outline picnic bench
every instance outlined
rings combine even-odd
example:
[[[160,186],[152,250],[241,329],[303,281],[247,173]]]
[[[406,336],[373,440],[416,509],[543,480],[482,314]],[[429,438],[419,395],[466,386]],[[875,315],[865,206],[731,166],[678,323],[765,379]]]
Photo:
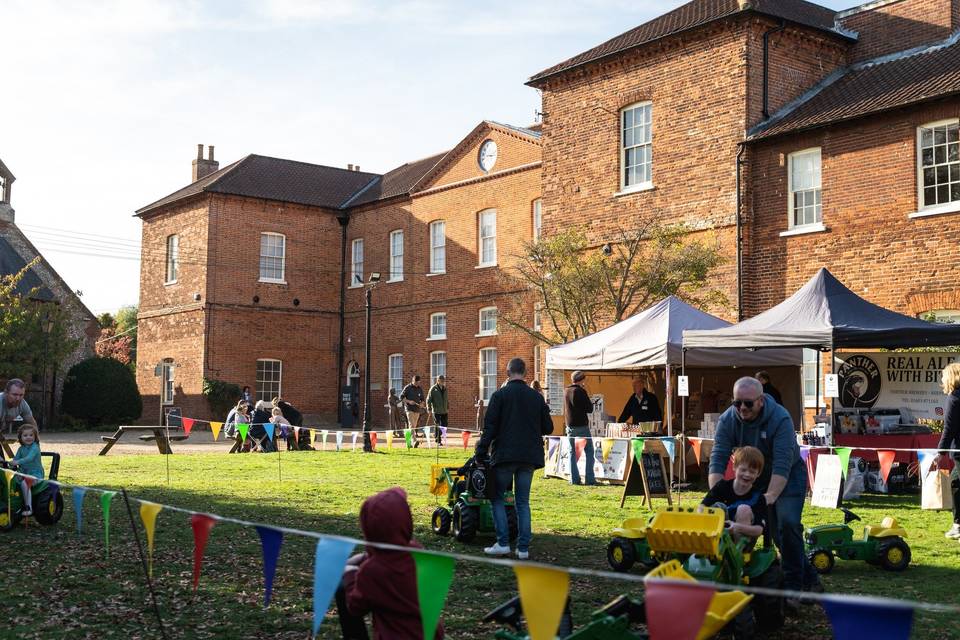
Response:
[[[18,441],[15,437],[11,438],[6,438],[8,437],[0,432],[0,446],[3,450],[7,457],[13,459],[14,453],[9,445]]]
[[[172,450],[169,446],[169,442],[186,440],[189,436],[182,433],[175,433],[182,430],[178,427],[148,426],[136,426],[124,425],[118,427],[117,431],[111,436],[101,436],[101,440],[106,443],[98,455],[106,455],[116,442],[126,433],[141,433],[139,439],[146,442],[155,440],[160,454],[173,454]]]

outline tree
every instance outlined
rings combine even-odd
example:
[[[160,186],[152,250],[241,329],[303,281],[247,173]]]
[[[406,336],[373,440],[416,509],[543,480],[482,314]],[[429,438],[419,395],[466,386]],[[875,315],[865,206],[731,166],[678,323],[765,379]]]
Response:
[[[512,304],[499,315],[505,322],[548,344],[561,344],[596,332],[602,324],[619,322],[664,297],[673,295],[698,307],[723,306],[729,304],[723,293],[711,286],[710,280],[714,270],[724,262],[715,244],[689,238],[689,229],[682,225],[663,225],[651,216],[632,229],[618,229],[613,240],[598,249],[592,246],[581,228],[571,228],[532,244],[526,244],[524,254],[517,257],[516,265],[501,272],[510,288],[531,291],[541,324],[538,328],[520,299],[515,297]]]
[[[64,381],[61,409],[64,413],[90,426],[128,424],[142,416],[142,399],[138,390],[134,374],[129,368],[110,358],[93,357],[75,364],[69,371]]]
[[[115,316],[117,333],[126,335],[130,337],[130,346],[131,362],[136,363],[137,341],[137,325],[138,305],[128,305],[120,308]]]
[[[115,359],[124,364],[136,365],[137,306],[123,306],[115,315],[104,313],[97,317],[101,325],[101,332],[95,347],[95,351],[98,356]]]
[[[0,375],[7,377],[17,377],[29,380],[34,373],[42,373],[45,364],[53,368],[77,347],[79,341],[69,336],[70,303],[42,302],[34,298],[39,289],[35,288],[23,294],[18,289],[29,270],[41,262],[38,256],[16,274],[6,275],[0,278]],[[43,332],[45,320],[51,323],[50,332]]]

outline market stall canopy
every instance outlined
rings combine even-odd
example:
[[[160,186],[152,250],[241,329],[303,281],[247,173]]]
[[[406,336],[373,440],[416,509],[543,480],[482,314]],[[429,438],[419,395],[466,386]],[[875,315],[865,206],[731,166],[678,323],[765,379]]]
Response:
[[[647,309],[610,327],[566,344],[549,348],[547,352],[547,368],[569,370],[627,370],[681,364],[682,337],[685,329],[718,329],[731,326],[728,322],[695,308],[673,296],[669,296]],[[688,354],[686,365],[695,367],[759,366],[800,365],[802,361],[801,351],[792,349],[769,351],[758,353],[707,349]]]
[[[828,349],[861,347],[896,348],[960,345],[960,326],[931,323],[886,309],[861,298],[846,287],[824,267],[800,289],[780,304],[758,315],[732,326],[711,330],[696,329],[683,331],[683,346],[687,349],[714,348],[766,348],[799,347]],[[688,351],[688,359],[697,351]]]

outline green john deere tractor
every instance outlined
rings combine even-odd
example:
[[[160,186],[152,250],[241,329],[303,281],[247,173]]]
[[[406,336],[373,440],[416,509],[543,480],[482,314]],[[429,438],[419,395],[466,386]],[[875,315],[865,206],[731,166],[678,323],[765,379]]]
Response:
[[[447,506],[438,506],[432,514],[432,529],[436,534],[445,536],[452,533],[456,540],[462,542],[470,542],[480,533],[490,533],[495,531],[491,502],[489,498],[488,471],[487,467],[472,458],[462,467],[432,466],[431,485],[431,492],[437,495],[446,495]],[[508,491],[503,494],[511,540],[515,540],[518,533],[518,519],[512,491]]]
[[[808,528],[806,534],[807,557],[817,573],[826,574],[833,570],[836,558],[865,561],[891,571],[904,571],[911,562],[911,549],[904,539],[907,534],[905,529],[899,526],[895,518],[886,516],[879,526],[875,525],[865,526],[862,538],[854,539],[854,532],[849,523],[861,520],[858,516],[847,509],[841,508],[844,515],[844,524],[831,524]]]
[[[63,511],[63,498],[57,485],[46,480],[40,480],[35,483],[31,489],[33,517],[40,525],[55,525],[61,518]],[[24,506],[20,483],[15,476],[9,485],[4,477],[0,483],[0,531],[10,531],[21,521]],[[43,458],[51,458],[48,475],[48,480],[57,480],[60,461],[60,454],[53,452],[46,452],[41,454]],[[0,461],[0,468],[9,469],[7,461]]]

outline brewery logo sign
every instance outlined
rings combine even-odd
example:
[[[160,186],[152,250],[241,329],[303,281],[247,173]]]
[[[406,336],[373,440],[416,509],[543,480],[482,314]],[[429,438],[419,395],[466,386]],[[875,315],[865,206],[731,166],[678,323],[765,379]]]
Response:
[[[876,403],[880,395],[882,384],[881,372],[875,361],[866,355],[856,354],[848,357],[838,369],[840,397],[841,406],[848,408],[872,408]]]
[[[839,386],[839,403],[843,408],[860,409],[908,409],[915,419],[942,419],[945,397],[941,388],[942,369],[951,363],[960,361],[960,353],[942,352],[869,352],[865,353],[841,353],[837,355]]]

